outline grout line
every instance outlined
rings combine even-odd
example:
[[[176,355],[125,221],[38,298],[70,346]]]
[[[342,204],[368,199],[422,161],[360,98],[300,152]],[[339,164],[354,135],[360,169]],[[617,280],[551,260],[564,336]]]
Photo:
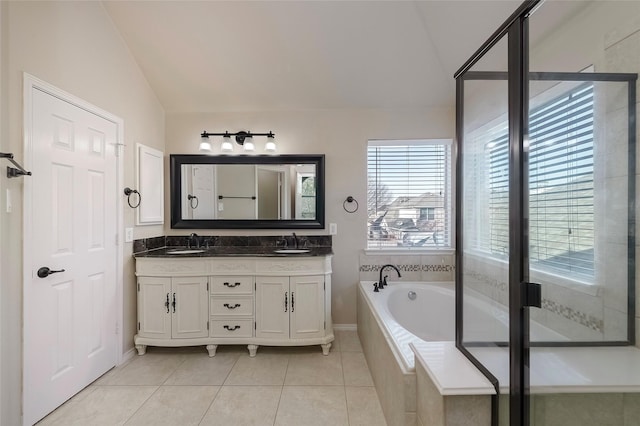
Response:
[[[125,426],[140,410],[158,391],[160,389],[161,385],[157,386],[155,391],[150,394],[148,398],[143,401],[140,405],[124,423]],[[143,385],[139,385],[137,386],[141,386]]]

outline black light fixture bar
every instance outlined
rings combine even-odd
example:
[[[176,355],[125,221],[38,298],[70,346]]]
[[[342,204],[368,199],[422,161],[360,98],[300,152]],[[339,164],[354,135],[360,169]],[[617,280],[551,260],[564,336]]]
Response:
[[[267,133],[253,133],[249,131],[241,131],[233,133],[226,131],[223,133],[211,133],[204,130],[201,134],[201,138],[207,138],[210,136],[219,136],[228,137],[235,136],[235,140],[239,145],[243,145],[246,138],[251,138],[254,136],[264,136],[274,138],[275,134],[271,131]]]

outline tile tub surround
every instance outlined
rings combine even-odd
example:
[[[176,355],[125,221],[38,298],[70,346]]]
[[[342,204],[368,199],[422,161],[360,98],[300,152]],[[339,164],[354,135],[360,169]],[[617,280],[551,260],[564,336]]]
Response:
[[[416,403],[416,375],[414,371],[404,371],[401,362],[390,346],[385,335],[377,321],[362,293],[360,286],[358,286],[357,295],[357,315],[358,331],[364,354],[372,376],[387,423],[396,426],[417,426]]]
[[[280,236],[228,236],[200,235],[198,236],[201,246],[218,247],[258,247],[271,248],[282,247],[282,241],[286,240],[290,246],[292,239],[292,234],[287,234]],[[167,247],[187,247],[189,244],[190,235],[170,235],[134,240],[133,245],[133,254],[152,250]],[[309,248],[332,247],[332,236],[328,235],[298,235],[299,242]]]
[[[440,426],[491,426],[491,398],[495,393],[495,389],[491,384],[471,363],[463,354],[456,349],[454,342],[417,342],[410,345],[415,354],[416,363],[417,393],[417,412],[419,425]]]
[[[211,358],[194,348],[150,348],[146,357],[135,357],[125,364],[113,369],[41,421],[39,425],[138,424],[173,425],[256,425],[286,426],[290,425],[387,426],[356,334],[352,331],[338,331],[336,348],[332,348],[330,359],[306,348],[264,348],[266,357],[249,358],[243,347],[229,346],[220,349],[217,357]],[[319,369],[330,372],[330,382],[320,375],[309,376],[309,372]]]
[[[455,272],[455,255],[451,253],[447,254],[424,254],[420,255],[406,254],[401,255],[385,254],[373,254],[361,253],[359,259],[359,275],[360,281],[377,281],[379,278],[379,271],[381,266],[388,264],[392,264],[398,267],[403,277],[398,279],[394,271],[390,270],[388,274],[390,280],[436,282],[453,281]]]

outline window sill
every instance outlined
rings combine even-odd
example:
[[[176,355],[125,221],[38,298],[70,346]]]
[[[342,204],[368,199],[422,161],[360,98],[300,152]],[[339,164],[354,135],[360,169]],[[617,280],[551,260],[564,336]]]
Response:
[[[427,248],[421,247],[419,248],[403,247],[397,248],[371,249],[364,249],[365,255],[372,256],[381,255],[379,256],[398,255],[455,255],[455,249],[450,247],[436,248]]]
[[[545,285],[554,285],[593,296],[600,296],[602,289],[600,285],[593,283],[589,283],[558,275],[549,272],[532,269],[530,271],[530,278],[531,282],[542,284],[543,290]],[[464,255],[474,259],[496,267],[508,270],[508,262],[503,260],[490,257],[486,254],[472,250],[465,250]]]

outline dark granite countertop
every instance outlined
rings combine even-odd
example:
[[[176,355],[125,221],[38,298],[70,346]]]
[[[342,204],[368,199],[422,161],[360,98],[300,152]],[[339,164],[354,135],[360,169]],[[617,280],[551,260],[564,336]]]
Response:
[[[170,251],[181,250],[197,250],[196,248],[178,247],[165,247],[136,253],[132,256],[138,258],[191,258],[214,257],[295,257],[324,256],[333,254],[331,247],[309,247],[310,252],[302,253],[276,253],[280,248],[276,247],[254,246],[217,246],[206,248],[201,248],[202,252],[185,254],[171,254]]]

